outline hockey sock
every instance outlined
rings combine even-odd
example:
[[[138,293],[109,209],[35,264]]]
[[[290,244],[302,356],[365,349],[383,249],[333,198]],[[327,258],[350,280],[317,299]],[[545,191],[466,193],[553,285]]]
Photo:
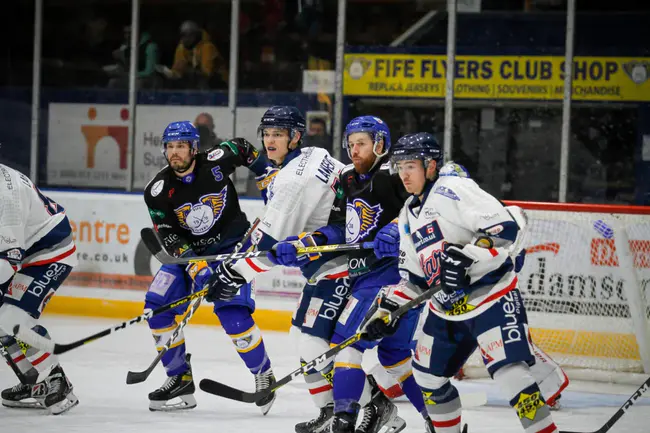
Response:
[[[21,348],[20,344],[11,336],[6,335],[0,338],[0,344],[2,344],[11,358],[13,362],[19,370],[25,377],[28,383],[32,384],[36,383],[38,373],[27,359],[26,353]],[[25,346],[26,350],[34,350],[33,348]]]
[[[37,381],[42,381],[48,376],[51,370],[59,364],[57,356],[43,351],[27,345],[21,342],[18,342],[25,354],[27,360],[31,364],[38,374]],[[32,329],[40,335],[48,339],[51,339],[47,330],[42,325],[35,325]]]
[[[401,381],[401,386],[405,394],[411,403],[416,409],[423,417],[427,417],[428,413],[426,409],[421,389],[416,382],[412,374],[408,374],[410,375],[402,382]]]
[[[333,401],[333,379],[334,367],[333,363],[329,363],[325,368],[320,371],[317,371],[311,368],[305,375],[305,381],[308,385],[310,394],[315,404],[318,408],[322,408]],[[305,365],[307,362],[301,359],[301,365]]]
[[[161,361],[169,377],[175,376],[188,370],[189,366],[186,361],[186,351],[184,333],[181,331],[166,353],[162,356]],[[163,346],[169,341],[178,325],[174,313],[162,314],[151,318],[148,322],[150,328],[158,351],[162,350]],[[145,304],[145,308],[149,308],[149,305]]]
[[[553,421],[550,410],[541,394],[540,389],[530,372],[529,366],[522,362],[521,363],[509,364],[501,368],[494,373],[493,378],[500,386],[510,400],[510,404],[515,410],[526,433],[557,433],[558,430]]]
[[[243,306],[227,306],[218,309],[216,313],[224,329],[231,339],[239,355],[251,373],[256,374],[268,370],[271,366],[270,360],[266,352],[261,332],[255,323],[248,308]]]
[[[432,420],[436,433],[460,433],[461,421],[461,402],[457,389],[445,378],[427,375],[424,380],[418,380],[421,389],[426,410]],[[421,382],[426,383],[424,387]]]
[[[387,364],[392,357],[392,360],[403,358],[392,365],[384,366],[385,371],[394,378],[415,408],[424,417],[428,416],[423,399],[422,392],[413,375],[413,371],[411,365],[411,357],[410,353],[404,358],[404,353],[383,351],[380,346],[379,356],[381,364]]]
[[[336,358],[333,385],[334,409],[334,413],[345,412],[353,413],[358,405],[363,391],[366,384],[366,376],[361,365],[362,354],[359,350],[349,347],[340,352]]]

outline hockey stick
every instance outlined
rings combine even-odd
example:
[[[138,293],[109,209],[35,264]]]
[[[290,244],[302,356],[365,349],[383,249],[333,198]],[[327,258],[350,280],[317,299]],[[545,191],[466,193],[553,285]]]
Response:
[[[233,400],[248,403],[254,403],[266,397],[270,394],[298,377],[302,376],[308,371],[321,364],[338,353],[362,339],[363,333],[357,333],[350,337],[299,368],[293,371],[278,381],[271,387],[261,391],[255,392],[246,392],[209,379],[203,379],[200,383],[200,388],[205,392]],[[397,310],[384,318],[385,323],[389,323],[407,312],[411,309],[430,298],[435,291],[439,290],[439,285],[426,291],[417,297],[398,308]]]
[[[159,350],[157,355],[148,368],[139,372],[130,371],[127,373],[126,384],[132,384],[144,382],[148,378],[164,355],[170,348],[180,333],[200,306],[204,298],[200,296],[192,305],[190,310],[183,319],[176,327],[172,335],[161,349]],[[233,252],[238,252],[242,248],[244,243],[248,241],[252,232],[256,229],[260,221],[258,217],[246,232],[244,236],[236,246]],[[162,243],[156,233],[152,230],[147,236],[154,235],[145,241],[145,245],[155,248],[156,246],[161,247],[161,251],[165,251],[162,247]],[[147,245],[147,241],[152,241],[151,245]]]
[[[157,355],[147,369],[139,372],[128,371],[126,381],[127,384],[134,384],[143,382],[148,378],[164,355],[169,349],[187,323],[198,309],[202,303],[203,297],[200,297],[194,301],[189,311],[177,326],[172,335],[163,347],[159,350]]]
[[[650,389],[650,376],[639,388],[619,409],[603,426],[596,430],[592,432],[585,432],[588,433],[604,433],[608,432],[613,425],[617,422],[642,395]],[[584,432],[566,431],[562,431],[561,429],[560,433],[582,433]]]
[[[6,362],[15,374],[21,383],[25,384],[27,383],[27,379],[23,373],[20,370],[9,354],[4,346],[0,342],[0,354],[5,358]]]
[[[179,306],[203,296],[207,293],[207,289],[203,289],[169,304],[147,311],[143,314],[127,321],[71,343],[65,344],[58,344],[30,330],[25,331],[18,324],[14,328],[14,336],[29,345],[49,353],[56,354],[62,354],[86,344],[126,328],[137,323],[147,320],[152,317],[175,308]]]
[[[37,333],[31,330],[23,330],[20,325],[16,325],[13,330],[16,337],[29,345],[49,353],[55,354],[62,354],[126,328],[132,325],[148,320],[152,317],[176,308],[181,305],[203,297],[207,292],[207,288],[202,290],[192,293],[176,301],[152,310],[147,311],[143,314],[120,324],[67,344],[58,344],[53,341],[41,336]],[[163,249],[157,241],[156,235],[152,231],[153,238],[156,246],[155,249]]]
[[[149,251],[163,264],[188,264],[203,261],[227,261],[266,256],[269,251],[262,251],[236,252],[205,256],[196,257],[175,257],[166,252],[158,240],[156,235],[152,228],[142,228],[141,233],[142,239]],[[324,245],[305,247],[298,247],[296,252],[300,255],[304,254],[317,253],[340,252],[364,249],[371,249],[374,247],[372,242],[366,242],[358,244],[342,244]]]

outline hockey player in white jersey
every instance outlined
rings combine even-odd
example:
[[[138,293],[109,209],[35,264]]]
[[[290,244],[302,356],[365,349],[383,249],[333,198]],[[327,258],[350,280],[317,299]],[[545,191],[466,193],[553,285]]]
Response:
[[[300,146],[305,129],[305,119],[297,108],[288,106],[275,106],[268,109],[262,117],[258,132],[268,159],[274,163],[258,184],[266,200],[264,215],[250,238],[259,250],[269,250],[279,241],[287,239],[302,245],[327,244],[328,232],[313,232],[318,228],[328,224],[336,193],[339,173],[344,165],[330,156],[326,149]],[[336,322],[346,303],[349,295],[347,264],[346,258],[340,254],[328,253],[297,257],[298,261],[305,265],[301,269],[308,282],[304,288],[296,311],[293,315],[291,333],[298,341],[298,350],[301,360],[309,361],[327,351]],[[275,258],[259,258],[242,260],[229,264],[222,263],[215,271],[216,278],[211,279],[220,282],[209,287],[206,299],[228,301],[241,287],[278,264]],[[310,371],[305,377],[312,398],[317,407],[321,409],[321,415],[313,422],[301,423],[295,426],[298,433],[314,432],[328,427],[321,422],[330,420],[332,411],[332,364],[325,363],[319,371]]]
[[[48,331],[37,322],[45,307],[77,262],[70,223],[61,206],[41,193],[28,177],[0,163],[0,343],[4,348],[6,361],[22,382],[1,392],[3,406],[18,408],[45,408],[52,414],[60,414],[79,404],[71,385],[61,367],[56,356],[25,345],[13,338],[13,330],[16,325],[31,329],[49,339]]]
[[[521,266],[520,242],[526,222],[523,212],[517,207],[506,208],[495,198],[481,189],[472,179],[460,176],[437,176],[443,160],[439,144],[430,133],[418,133],[401,137],[394,149],[390,164],[399,174],[405,188],[412,194],[399,215],[401,283],[391,291],[396,305],[403,304],[429,288],[438,288],[424,310],[413,363],[415,378],[422,390],[427,408],[437,433],[459,433],[461,429],[461,407],[458,391],[449,381],[477,347],[490,375],[500,386],[515,410],[526,433],[553,433],[557,431],[545,399],[531,370],[536,360],[530,337],[525,309],[518,287],[517,273]],[[386,326],[379,317],[366,326],[376,332]]]

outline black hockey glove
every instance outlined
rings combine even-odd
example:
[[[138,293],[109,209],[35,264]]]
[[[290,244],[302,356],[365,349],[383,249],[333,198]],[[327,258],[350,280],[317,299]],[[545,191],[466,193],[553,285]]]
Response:
[[[393,313],[401,306],[388,296],[385,292],[381,292],[366,314],[361,326],[362,339],[370,341],[378,340],[391,335],[395,334],[399,325],[399,317],[388,323],[385,322],[385,317],[389,314]]]
[[[242,161],[242,165],[248,167],[259,157],[259,152],[247,139],[238,137],[224,142],[220,143],[220,146],[227,147],[232,150],[235,155],[239,155]]]
[[[444,248],[439,257],[441,284],[441,288],[446,294],[450,295],[458,291],[462,291],[467,292],[470,284],[470,279],[467,273],[468,268],[474,263],[474,260],[463,253],[462,246],[453,244],[445,244]]]
[[[231,268],[228,264],[222,263],[217,266],[208,283],[208,291],[205,297],[209,302],[222,301],[228,301],[233,299],[237,294],[241,286],[246,284],[246,280],[237,272]]]

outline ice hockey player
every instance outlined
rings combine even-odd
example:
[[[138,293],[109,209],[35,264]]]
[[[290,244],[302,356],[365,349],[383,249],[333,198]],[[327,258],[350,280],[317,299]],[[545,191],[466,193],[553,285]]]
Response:
[[[221,143],[199,154],[199,133],[190,121],[169,123],[162,136],[163,152],[169,164],[158,173],[145,188],[144,196],[154,227],[168,252],[176,256],[196,256],[231,252],[251,225],[240,208],[237,194],[229,176],[237,166],[262,167],[261,173],[266,165],[265,160],[247,140],[240,137]],[[255,302],[252,297],[250,285],[243,285],[229,302],[214,302],[214,311],[242,360],[255,378],[256,391],[270,386],[275,380],[260,331],[251,315],[255,309]],[[161,387],[149,394],[150,411],[169,411],[196,407],[195,389],[190,362],[190,355],[186,353],[184,338],[182,332],[162,359],[168,378]],[[153,279],[145,298],[145,309],[152,309],[172,302],[210,284],[215,277],[212,271],[220,262],[199,262],[186,267],[179,265],[163,265]],[[188,307],[184,305],[152,318],[148,322],[158,349],[166,343],[176,328],[176,316],[184,313]],[[268,399],[257,403],[264,415],[269,411],[276,395],[271,394]]]
[[[531,347],[536,358],[535,364],[531,366],[531,372],[535,378],[549,407],[553,410],[559,410],[561,406],[559,401],[561,396],[561,392],[567,387],[569,382],[568,378],[560,366],[548,355],[531,340]],[[390,400],[403,396],[404,393],[398,381],[391,377],[378,362],[369,371],[378,383],[379,387]],[[469,173],[466,168],[459,164],[452,162],[448,162],[439,170],[438,177],[451,176],[457,176],[466,178],[470,177]],[[458,373],[454,375],[454,379],[461,380],[465,377],[462,367]],[[524,256],[523,251],[518,257],[517,267],[522,268]]]
[[[266,175],[259,178],[259,186],[266,199],[266,207],[257,230],[253,234],[253,239],[259,250],[269,250],[280,240],[288,239],[301,245],[328,243],[329,232],[314,232],[318,228],[328,224],[337,189],[338,176],[344,165],[330,156],[326,149],[311,147],[301,147],[305,126],[305,118],[295,106],[275,106],[268,109],[262,117],[258,132],[267,156],[273,163]],[[292,319],[291,335],[296,341],[301,362],[310,361],[328,350],[335,323],[346,304],[349,294],[346,259],[342,254],[327,253],[294,257],[302,267],[302,272],[308,282],[303,289],[299,303]],[[321,410],[321,416],[312,422],[304,422],[296,425],[296,432],[301,433],[324,431],[328,429],[332,411],[332,363],[327,361],[315,370],[309,371],[305,377],[313,401]],[[277,265],[278,259],[273,256],[239,261],[231,265],[222,265],[217,271],[223,283],[221,288],[211,288],[209,296],[218,299],[229,299],[239,286]]]
[[[490,375],[501,387],[527,433],[557,433],[548,407],[530,368],[535,362],[535,356],[531,348],[526,313],[518,287],[517,274],[521,240],[526,223],[524,213],[517,207],[505,207],[495,198],[481,189],[472,179],[460,176],[438,176],[443,159],[439,144],[430,133],[417,133],[402,137],[395,146],[391,159],[391,166],[399,175],[406,189],[412,195],[401,210],[398,223],[400,234],[400,272],[403,278],[391,297],[394,305],[379,312],[366,328],[367,333],[377,336],[383,334],[390,328],[379,318],[426,290],[437,288],[425,308],[422,332],[418,333],[414,361],[414,376],[423,393],[428,412],[438,433],[459,433],[461,428],[461,406],[458,392],[449,380],[460,368],[472,352],[478,347]]]
[[[336,233],[338,237],[330,236],[331,243],[354,243],[375,241],[375,250],[362,250],[347,254],[352,295],[336,326],[332,344],[338,344],[357,332],[369,309],[377,308],[372,306],[382,286],[398,283],[400,279],[398,268],[399,236],[395,220],[408,195],[399,178],[389,173],[388,161],[391,144],[389,127],[380,119],[373,116],[362,116],[354,119],[346,126],[343,143],[353,163],[342,171],[340,178],[341,196],[337,206],[346,208],[345,220],[334,221],[332,225],[316,230]],[[361,366],[364,351],[377,345],[377,341],[361,341],[339,353],[335,360],[334,387],[334,416],[332,432],[354,432],[362,400],[369,401],[362,395],[371,389]],[[411,342],[419,311],[413,309],[399,325],[395,333],[378,343],[378,356],[381,364],[397,381],[419,412],[428,419],[420,390],[411,373]],[[405,428],[405,422],[397,416],[397,408],[380,392],[364,406],[363,416],[356,433],[374,433],[380,429],[395,433]],[[297,251],[291,243],[281,243],[276,247],[281,264],[291,265]]]
[[[77,263],[71,226],[63,207],[43,194],[28,177],[13,169],[1,164],[0,196],[2,201],[0,221],[0,345],[4,346],[7,362],[22,382],[11,388],[3,390],[1,394],[3,406],[18,408],[45,408],[52,414],[57,415],[66,412],[79,403],[72,386],[59,364],[58,357],[26,345],[12,337],[15,325],[31,329],[49,339],[48,331],[37,321],[49,301]]]

